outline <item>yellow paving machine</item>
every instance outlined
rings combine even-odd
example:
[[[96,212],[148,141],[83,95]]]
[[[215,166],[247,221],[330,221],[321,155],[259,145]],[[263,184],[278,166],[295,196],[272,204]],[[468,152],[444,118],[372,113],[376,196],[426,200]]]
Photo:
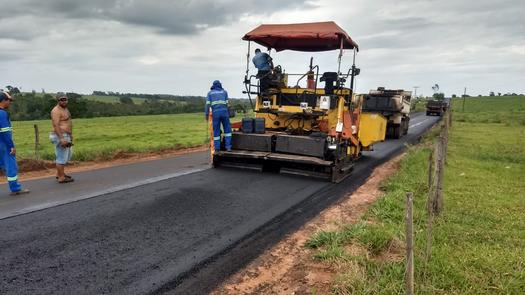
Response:
[[[247,68],[244,84],[256,118],[243,118],[241,124],[234,127],[231,151],[222,150],[213,152],[213,166],[230,166],[324,178],[338,183],[348,175],[362,151],[372,150],[372,145],[376,142],[384,140],[387,122],[385,117],[377,113],[363,113],[362,109],[364,96],[353,94],[354,80],[361,70],[354,65],[358,46],[345,31],[333,22],[299,24],[278,24],[262,25],[249,32],[242,39],[248,41]],[[304,73],[294,74],[286,73],[279,65],[268,73],[268,85],[266,91],[261,91],[260,77],[249,73],[251,41],[277,52],[287,50],[314,52],[338,50],[337,71],[320,72],[319,66],[314,64],[312,57]],[[341,72],[341,60],[346,50],[351,50],[353,54],[353,65],[345,72]]]

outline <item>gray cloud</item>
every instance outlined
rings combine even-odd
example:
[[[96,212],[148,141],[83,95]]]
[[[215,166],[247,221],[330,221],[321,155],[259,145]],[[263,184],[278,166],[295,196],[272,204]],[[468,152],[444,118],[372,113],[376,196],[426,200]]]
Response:
[[[417,93],[431,94],[430,86],[438,82],[446,93],[462,91],[465,86],[485,94],[490,90],[525,92],[525,38],[525,24],[522,20],[525,10],[524,0],[439,0],[351,0],[294,0],[290,1],[272,0],[261,1],[221,0],[217,1],[189,0],[88,0],[0,0],[4,12],[0,16],[0,68],[9,68],[9,83],[26,89],[39,88],[85,92],[100,90],[186,94],[201,94],[207,90],[211,80],[220,79],[233,96],[241,96],[242,78],[245,68],[246,43],[239,41],[243,34],[262,23],[287,23],[334,20],[357,41],[361,49],[357,61],[363,72],[357,81],[358,91],[367,91],[378,86],[409,88],[417,84],[422,87]],[[274,55],[276,62],[283,65],[288,72],[299,73],[306,69],[310,54],[283,52]],[[335,55],[330,52],[314,58],[325,71],[334,69]],[[345,69],[351,60],[346,54]]]
[[[360,25],[361,29],[358,33],[366,43],[370,40],[370,48],[391,48],[397,46],[404,48],[408,46],[420,47],[422,43],[429,44],[439,47],[448,45],[479,44],[488,44],[523,43],[525,39],[517,37],[525,35],[525,23],[522,18],[525,11],[525,3],[521,0],[504,0],[500,1],[482,0],[477,1],[445,0],[436,1],[432,0],[422,1],[406,0],[393,3],[389,1],[378,1],[362,6],[364,9],[355,13],[361,15],[368,14]],[[386,35],[381,33],[390,33]]]
[[[155,28],[161,33],[179,35],[196,33],[207,28],[226,24],[236,21],[244,14],[266,14],[286,9],[313,7],[312,3],[305,3],[305,0],[293,0],[289,1],[273,0],[258,1],[248,0],[244,1],[222,0],[217,1],[195,0],[160,0],[146,1],[124,0],[109,0],[105,1],[99,0],[81,1],[59,0],[19,0],[16,5],[8,5],[13,8],[0,18],[4,19],[13,18],[18,16],[31,15],[52,16],[58,19],[94,19],[107,20]],[[6,4],[11,1],[2,0],[0,4]]]
[[[385,19],[383,22],[385,26],[390,29],[401,30],[421,30],[433,25],[436,25],[436,23],[429,19],[421,17],[412,17],[404,17]]]

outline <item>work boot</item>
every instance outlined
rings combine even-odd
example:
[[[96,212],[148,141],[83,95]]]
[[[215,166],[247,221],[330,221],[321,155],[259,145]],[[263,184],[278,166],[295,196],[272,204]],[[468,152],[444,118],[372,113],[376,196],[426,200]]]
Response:
[[[15,196],[29,193],[31,191],[27,189],[21,189],[21,190],[9,193],[11,194],[9,195]]]
[[[64,177],[65,178],[61,180],[60,178],[57,179],[58,183],[63,184],[63,183],[67,183],[74,182],[74,179],[71,177],[66,177],[68,176]]]

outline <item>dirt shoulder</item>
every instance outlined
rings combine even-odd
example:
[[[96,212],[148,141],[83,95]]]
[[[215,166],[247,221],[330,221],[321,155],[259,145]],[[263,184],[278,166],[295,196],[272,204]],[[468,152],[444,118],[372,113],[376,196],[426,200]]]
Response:
[[[66,169],[66,173],[73,173],[87,171],[116,166],[147,161],[173,157],[196,152],[203,152],[208,150],[208,145],[198,146],[198,147],[183,149],[167,150],[144,153],[122,153],[116,154],[111,160],[104,160],[84,162],[71,162]],[[22,181],[26,180],[42,178],[53,176],[56,174],[55,165],[53,161],[38,161],[27,159],[23,159],[18,162],[19,168],[19,177]],[[5,181],[3,178],[0,183]]]
[[[337,272],[338,266],[320,262],[313,259],[313,250],[304,247],[306,241],[315,233],[322,230],[334,230],[344,225],[357,222],[366,211],[369,205],[379,198],[382,194],[380,187],[381,181],[389,177],[398,169],[400,161],[404,155],[400,155],[376,168],[365,184],[336,204],[326,209],[318,216],[300,228],[297,232],[290,234],[277,244],[264,252],[261,256],[250,263],[245,269],[241,270],[226,280],[224,284],[215,289],[211,294],[313,294],[327,294]]]

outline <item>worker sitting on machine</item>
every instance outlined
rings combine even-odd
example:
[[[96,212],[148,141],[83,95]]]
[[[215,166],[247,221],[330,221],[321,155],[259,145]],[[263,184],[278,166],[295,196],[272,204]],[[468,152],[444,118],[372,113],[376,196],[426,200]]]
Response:
[[[271,77],[273,68],[274,68],[272,59],[269,54],[261,52],[261,51],[258,47],[255,51],[255,55],[252,60],[253,63],[258,70],[256,77],[260,80],[260,94],[266,93],[270,85]]]
[[[209,112],[211,107],[212,112],[213,124],[214,148],[216,151],[220,151],[221,143],[221,123],[223,127],[225,140],[225,147],[227,151],[231,150],[232,146],[231,142],[232,134],[228,108],[228,94],[222,87],[220,80],[215,80],[212,85],[207,95],[205,110],[206,120],[208,120]]]

